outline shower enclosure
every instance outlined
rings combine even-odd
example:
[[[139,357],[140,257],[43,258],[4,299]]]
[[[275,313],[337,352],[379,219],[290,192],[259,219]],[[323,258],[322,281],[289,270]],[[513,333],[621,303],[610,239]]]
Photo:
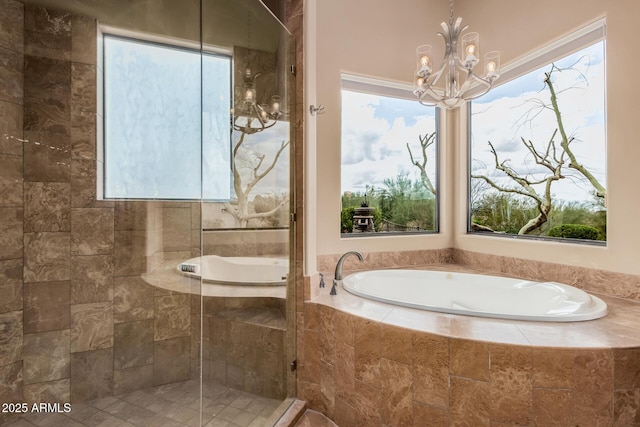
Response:
[[[275,16],[283,16],[285,1],[233,0],[170,1],[0,0],[0,72],[5,83],[0,84],[0,379],[1,424],[47,417],[62,425],[128,422],[135,425],[216,425],[218,421],[244,425],[270,425],[276,421],[295,393],[294,269],[293,185],[294,39]],[[33,404],[50,404],[46,413],[35,413]]]

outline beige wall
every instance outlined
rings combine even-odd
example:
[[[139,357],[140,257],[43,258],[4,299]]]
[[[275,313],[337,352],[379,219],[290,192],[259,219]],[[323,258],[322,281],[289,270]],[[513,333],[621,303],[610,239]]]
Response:
[[[314,201],[317,205],[317,255],[337,254],[352,248],[369,252],[454,247],[472,251],[630,273],[640,275],[640,265],[637,261],[640,228],[633,226],[640,207],[635,189],[640,179],[640,168],[635,167],[635,160],[640,154],[640,147],[635,141],[638,108],[633,101],[640,93],[640,86],[634,84],[638,60],[634,60],[633,43],[640,35],[636,20],[640,12],[640,3],[634,0],[565,0],[559,9],[554,1],[497,0],[485,1],[459,0],[456,4],[456,15],[462,16],[472,31],[480,32],[482,46],[501,51],[504,65],[600,18],[606,17],[608,188],[608,241],[607,248],[546,242],[535,242],[466,235],[466,142],[457,112],[446,116],[447,135],[441,135],[444,146],[441,161],[443,192],[441,235],[350,239],[341,239],[336,225],[340,206],[340,71],[371,75],[375,77],[409,82],[413,66],[415,46],[428,42],[441,49],[442,42],[436,35],[439,22],[448,18],[448,2],[442,0],[389,2],[378,0],[364,1],[324,0],[317,5],[316,64],[318,102],[327,106],[327,113],[317,118],[317,146],[315,156],[317,169]],[[434,57],[439,58],[442,52],[435,52]]]

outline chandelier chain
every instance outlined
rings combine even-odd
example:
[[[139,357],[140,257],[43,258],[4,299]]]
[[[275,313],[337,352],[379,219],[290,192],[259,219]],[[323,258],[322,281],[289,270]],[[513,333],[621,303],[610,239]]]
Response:
[[[454,16],[454,0],[450,0],[450,23],[453,24]]]

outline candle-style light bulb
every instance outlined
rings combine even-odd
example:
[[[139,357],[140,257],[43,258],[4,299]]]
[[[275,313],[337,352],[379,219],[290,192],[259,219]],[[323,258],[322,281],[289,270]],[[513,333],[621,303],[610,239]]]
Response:
[[[420,63],[423,67],[428,65],[429,61],[429,57],[426,55],[425,55],[420,58]]]
[[[486,66],[488,74],[489,73],[494,73],[496,70],[496,63],[492,61],[486,64],[488,65]]]
[[[245,101],[252,102],[254,99],[254,91],[251,89],[247,89],[245,93]]]
[[[476,47],[475,45],[471,44],[469,44],[466,49],[467,56],[468,55],[475,55]]]
[[[422,78],[418,78],[416,81],[416,85],[421,88],[424,86],[424,79]]]

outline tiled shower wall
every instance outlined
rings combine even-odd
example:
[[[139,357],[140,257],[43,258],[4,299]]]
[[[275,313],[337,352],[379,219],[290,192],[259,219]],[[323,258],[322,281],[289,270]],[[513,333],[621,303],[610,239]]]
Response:
[[[100,122],[96,106],[96,20],[24,5],[14,0],[0,0],[0,401],[80,401],[184,379],[197,373],[199,298],[156,289],[143,281],[140,275],[161,258],[199,255],[199,227],[199,205],[134,202],[104,202],[96,200],[96,123]]]

